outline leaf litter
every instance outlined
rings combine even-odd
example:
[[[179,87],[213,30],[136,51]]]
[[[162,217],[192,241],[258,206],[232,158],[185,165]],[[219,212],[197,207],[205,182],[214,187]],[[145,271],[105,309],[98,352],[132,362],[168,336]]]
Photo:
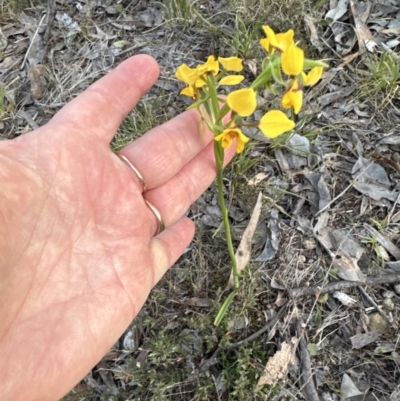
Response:
[[[237,194],[231,201],[230,218],[240,228],[235,247],[246,242],[243,265],[249,265],[243,273],[248,282],[226,327],[231,333],[216,330],[211,323],[219,292],[226,284],[229,270],[221,251],[225,246],[217,230],[222,220],[217,206],[215,187],[211,187],[192,207],[189,213],[197,225],[197,234],[193,245],[156,288],[135,323],[113,348],[112,359],[94,369],[80,385],[83,392],[92,389],[98,395],[87,399],[96,400],[118,393],[124,398],[153,399],[160,387],[164,388],[163,399],[180,400],[195,399],[197,388],[205,388],[206,398],[226,400],[244,390],[248,400],[262,400],[253,389],[265,372],[267,382],[262,386],[268,400],[310,400],[298,378],[307,371],[315,382],[319,366],[329,370],[316,390],[320,399],[337,401],[339,390],[342,398],[363,396],[368,399],[399,400],[396,384],[399,380],[397,350],[399,285],[395,280],[385,284],[385,278],[399,273],[400,222],[398,170],[400,159],[400,98],[397,75],[393,92],[387,92],[390,74],[382,89],[374,89],[367,97],[359,90],[371,75],[376,81],[382,74],[372,72],[374,56],[379,60],[385,53],[397,60],[399,51],[400,6],[396,0],[365,1],[333,0],[312,8],[304,5],[299,26],[303,43],[308,42],[319,58],[329,59],[331,66],[317,86],[304,93],[306,111],[300,116],[302,129],[273,151],[269,149],[269,143],[261,138],[249,159],[258,161],[239,175],[226,178],[226,189]],[[191,66],[208,54],[228,56],[232,51],[231,45],[192,14],[188,25],[183,19],[168,19],[167,2],[147,1],[120,2],[63,0],[56,2],[56,11],[49,42],[45,44],[46,4],[27,8],[18,16],[9,15],[0,29],[0,84],[4,91],[4,108],[0,123],[1,138],[13,138],[47,122],[58,109],[128,56],[142,52],[153,55],[161,64],[161,77],[139,107],[145,113],[145,105],[163,121],[181,112],[187,106],[178,95],[178,84],[173,75],[176,67],[184,62]],[[239,9],[228,9],[227,2],[207,1],[189,3],[223,32],[232,32]],[[299,315],[305,321],[304,332],[308,344],[317,344],[309,359],[310,369],[292,359],[298,332],[294,323]],[[290,296],[292,290],[344,285],[348,280],[372,282],[363,287],[370,300],[356,286],[339,288],[327,293],[327,300],[318,302],[318,291],[299,299]],[[259,219],[265,227],[254,232],[264,240],[258,252],[249,232],[243,237],[260,190],[264,200]],[[270,329],[237,349],[237,359],[220,344],[228,339],[235,344],[254,335],[272,321]],[[219,346],[223,349],[208,370],[200,372],[201,361],[208,360]],[[263,24],[270,23],[271,4],[262,10],[253,9],[252,19],[260,11]],[[259,68],[256,53],[245,59],[249,74]],[[349,370],[361,375],[368,386],[363,390]],[[386,250],[387,256],[379,258],[379,246]],[[284,315],[274,322],[282,308],[286,308]],[[393,291],[393,298],[383,296],[385,291]],[[391,325],[379,311],[393,320]],[[370,321],[361,325],[362,316]],[[285,355],[274,358],[283,349]],[[244,380],[255,376],[251,384]],[[239,374],[231,369],[238,365]]]

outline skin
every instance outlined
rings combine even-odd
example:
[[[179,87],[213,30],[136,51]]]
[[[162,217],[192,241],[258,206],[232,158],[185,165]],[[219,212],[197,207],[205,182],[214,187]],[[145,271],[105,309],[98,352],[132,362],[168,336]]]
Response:
[[[5,401],[43,401],[59,399],[81,380],[119,338],[143,305],[151,289],[188,246],[194,234],[194,223],[183,215],[215,178],[215,165],[213,153],[213,135],[207,131],[201,136],[199,128],[200,120],[196,111],[189,111],[154,129],[121,151],[143,175],[149,190],[143,195],[141,183],[127,164],[110,151],[109,144],[121,122],[142,96],[155,82],[159,72],[156,60],[142,54],[128,59],[63,108],[48,124],[35,131],[12,140],[0,142],[0,345],[1,399]],[[161,212],[167,229],[155,238],[157,220],[144,201],[145,197]],[[233,156],[235,145],[226,154],[227,162]]]

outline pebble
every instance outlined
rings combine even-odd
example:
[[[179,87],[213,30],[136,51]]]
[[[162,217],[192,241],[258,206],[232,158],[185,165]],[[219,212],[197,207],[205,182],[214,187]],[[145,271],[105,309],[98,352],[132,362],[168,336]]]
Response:
[[[386,290],[383,293],[383,297],[386,298],[393,298],[395,295],[396,294],[392,291]]]
[[[369,315],[369,322],[370,330],[372,331],[376,331],[380,333],[384,333],[389,330],[389,325],[387,321],[378,313],[373,313]]]
[[[400,295],[400,284],[396,284],[395,286],[394,284],[394,290],[397,295]]]
[[[312,250],[316,248],[316,243],[314,239],[310,238],[303,241],[303,245],[306,250]]]
[[[395,307],[393,300],[390,298],[385,298],[383,302],[384,307],[388,310],[391,311],[392,311],[396,308]]]

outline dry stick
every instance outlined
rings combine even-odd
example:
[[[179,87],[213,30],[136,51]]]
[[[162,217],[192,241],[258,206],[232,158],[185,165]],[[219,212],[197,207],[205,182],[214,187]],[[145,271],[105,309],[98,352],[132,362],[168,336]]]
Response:
[[[48,0],[47,9],[47,13],[46,29],[43,37],[44,49],[42,63],[46,63],[47,61],[47,52],[48,44],[50,37],[51,29],[55,15],[56,11],[56,0]]]
[[[357,287],[362,285],[373,286],[383,284],[391,284],[400,282],[400,273],[395,274],[378,275],[380,276],[368,277],[366,278],[364,283],[357,281],[346,281],[346,280],[328,283],[322,287],[316,286],[305,287],[301,287],[295,288],[289,291],[289,295],[293,298],[299,298],[312,295],[318,296],[322,294],[338,291],[349,288]]]
[[[310,355],[307,348],[306,341],[304,337],[304,331],[300,318],[297,322],[297,327],[299,338],[299,349],[301,364],[301,379],[305,395],[308,401],[319,401],[319,397],[313,382],[312,366],[311,361]]]
[[[359,290],[364,296],[377,310],[389,323],[393,323],[393,322],[389,317],[389,316],[385,314],[385,313],[379,306],[365,290],[362,286],[357,286],[357,287]]]
[[[31,42],[25,54],[23,61],[22,61],[20,69],[23,70],[24,67],[29,53],[35,40],[41,26],[46,15],[43,15],[33,36],[31,40]]]

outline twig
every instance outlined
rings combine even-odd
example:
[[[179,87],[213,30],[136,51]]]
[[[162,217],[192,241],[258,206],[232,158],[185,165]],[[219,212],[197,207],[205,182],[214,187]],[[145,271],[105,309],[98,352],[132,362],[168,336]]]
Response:
[[[46,17],[46,14],[44,14],[41,19],[35,32],[32,38],[29,46],[26,52],[20,68],[21,70],[24,68],[26,60],[34,42],[41,26],[45,17]]]
[[[387,316],[379,306],[369,295],[362,286],[357,286],[357,287],[362,294],[376,309],[389,323],[392,323],[391,319]]]
[[[374,286],[382,284],[391,284],[400,282],[400,273],[389,274],[376,276],[372,277],[367,277],[364,284],[358,281],[346,281],[346,280],[328,283],[322,287],[317,286],[307,287],[301,287],[295,288],[289,291],[289,295],[293,298],[298,298],[313,295],[318,296],[321,294],[323,294],[364,285],[370,286]]]
[[[304,336],[304,331],[300,318],[297,322],[297,327],[299,338],[299,350],[301,362],[301,379],[303,386],[305,397],[308,401],[319,401],[319,397],[314,384],[313,379],[311,359],[307,348],[306,343]]]
[[[23,110],[19,110],[17,114],[17,115],[23,119],[30,125],[32,129],[38,129],[39,127],[39,126],[33,119],[30,115]]]
[[[42,63],[46,63],[47,59],[47,50],[50,37],[51,29],[54,19],[56,11],[56,0],[48,0],[47,9],[47,13],[46,29],[43,37],[44,49],[42,61]]]
[[[364,222],[364,227],[379,243],[381,245],[398,260],[400,260],[400,249],[394,244],[390,240],[380,233],[374,228],[368,224]]]

